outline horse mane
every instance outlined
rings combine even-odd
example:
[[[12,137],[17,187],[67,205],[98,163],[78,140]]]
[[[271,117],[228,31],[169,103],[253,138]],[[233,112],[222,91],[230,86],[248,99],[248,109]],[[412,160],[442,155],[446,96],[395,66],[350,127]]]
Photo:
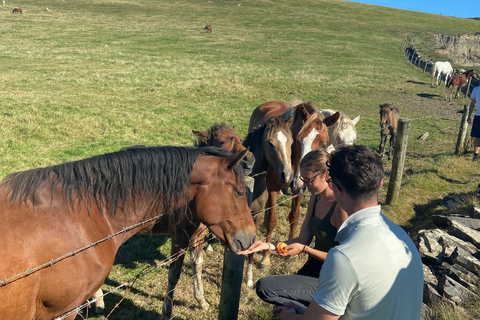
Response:
[[[172,206],[188,198],[190,177],[195,162],[200,154],[205,154],[221,156],[229,156],[231,152],[215,148],[174,147],[170,146],[156,147],[134,146],[116,152],[99,155],[76,161],[9,174],[0,184],[7,189],[11,203],[16,201],[31,202],[34,207],[38,199],[36,191],[45,186],[50,188],[51,194],[51,201],[53,201],[53,191],[56,186],[61,186],[64,204],[72,208],[76,205],[85,204],[90,212],[92,205],[96,205],[103,214],[107,213],[114,216],[119,209],[129,207],[135,210],[142,210],[145,215],[160,209],[164,212],[170,211]]]
[[[325,118],[321,113],[317,111],[318,112],[313,113],[301,127],[298,133],[298,136],[304,130],[313,122],[317,120],[323,121]],[[323,124],[322,127],[325,132],[326,130],[327,126]]]
[[[290,104],[290,105],[282,117],[283,121],[287,121],[292,115],[295,119],[297,114],[298,109],[302,106],[304,106],[307,111],[311,114],[312,114],[318,111],[315,106],[314,106],[312,101],[306,102],[297,101]]]

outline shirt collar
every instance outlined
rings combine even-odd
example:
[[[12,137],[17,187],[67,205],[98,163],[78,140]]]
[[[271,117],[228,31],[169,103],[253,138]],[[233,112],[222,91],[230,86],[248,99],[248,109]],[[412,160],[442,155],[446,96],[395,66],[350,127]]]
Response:
[[[342,242],[346,240],[353,231],[362,225],[370,224],[378,222],[381,212],[381,208],[380,204],[375,206],[369,207],[358,211],[349,216],[342,224],[339,229],[335,238],[335,241]]]

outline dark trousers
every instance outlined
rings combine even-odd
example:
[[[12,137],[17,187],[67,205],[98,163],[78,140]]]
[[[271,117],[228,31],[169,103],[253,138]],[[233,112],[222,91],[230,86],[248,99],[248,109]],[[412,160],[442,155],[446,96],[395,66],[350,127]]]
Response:
[[[296,275],[278,275],[265,277],[258,280],[256,286],[256,293],[261,299],[269,303],[277,305],[282,305],[287,302],[294,302],[303,304],[307,307],[313,299],[314,294],[317,288],[319,279],[311,276],[295,274]]]

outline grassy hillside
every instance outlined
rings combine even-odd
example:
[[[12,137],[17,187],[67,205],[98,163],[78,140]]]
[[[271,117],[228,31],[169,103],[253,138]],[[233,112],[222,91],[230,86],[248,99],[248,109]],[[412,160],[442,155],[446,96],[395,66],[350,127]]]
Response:
[[[453,157],[462,107],[470,100],[462,98],[452,103],[443,102],[444,87],[431,88],[429,75],[409,64],[400,49],[402,42],[409,41],[428,50],[434,33],[474,33],[479,30],[479,21],[406,11],[335,0],[249,0],[245,1],[153,0],[100,0],[66,1],[60,0],[11,2],[7,0],[7,5],[0,8],[2,18],[0,60],[0,177],[17,171],[69,161],[116,150],[134,144],[161,145],[192,145],[192,129],[206,129],[217,121],[234,125],[242,136],[246,135],[250,114],[257,105],[270,100],[293,101],[313,101],[320,108],[338,109],[352,118],[360,114],[357,143],[379,149],[378,103],[392,102],[402,110],[402,117],[413,119],[401,195],[398,204],[384,207],[385,213],[395,221],[413,231],[428,223],[430,214],[445,211],[439,202],[447,195],[462,195],[466,201],[460,210],[465,210],[473,201],[471,195],[479,181],[478,165],[470,162],[471,156]],[[156,319],[161,307],[160,298],[166,286],[166,270],[162,270],[140,282],[137,289],[119,307],[112,319]],[[188,275],[180,280],[175,302],[178,319],[209,319],[217,315],[220,248],[207,262],[206,289],[211,311],[200,311],[194,301]],[[165,241],[136,237],[121,252],[108,283],[113,284],[130,278],[144,265],[169,254],[168,245],[161,246]],[[245,288],[246,299],[241,306],[240,319],[267,319],[268,308]],[[285,218],[288,203],[280,207],[281,220],[276,236],[279,240],[287,234]],[[295,259],[270,272],[292,272],[301,262]],[[425,142],[415,142],[425,131],[431,134]],[[106,304],[111,308],[121,297],[114,295]],[[23,15],[10,13],[14,7],[23,8]],[[214,31],[207,34],[202,29],[209,23]],[[385,168],[389,174],[390,163],[385,160]],[[379,200],[384,201],[385,187]]]

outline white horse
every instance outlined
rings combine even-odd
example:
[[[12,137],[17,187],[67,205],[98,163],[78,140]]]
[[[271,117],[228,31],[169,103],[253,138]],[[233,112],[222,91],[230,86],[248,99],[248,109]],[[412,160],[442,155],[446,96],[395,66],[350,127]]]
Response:
[[[447,82],[448,78],[452,76],[453,74],[453,69],[450,63],[447,61],[443,62],[439,61],[434,64],[432,71],[431,85],[433,88],[433,83],[435,75],[436,77],[436,86],[438,86],[440,79],[440,84],[441,82],[441,75],[443,74],[445,77],[445,85]]]
[[[352,145],[357,138],[356,125],[360,119],[360,115],[352,120],[347,116],[344,113],[340,112],[340,117],[338,121],[333,125],[328,128],[328,139],[327,144],[326,151],[329,152],[333,151],[337,146],[346,145]],[[329,109],[319,110],[325,118],[330,116],[336,113],[337,111]]]

